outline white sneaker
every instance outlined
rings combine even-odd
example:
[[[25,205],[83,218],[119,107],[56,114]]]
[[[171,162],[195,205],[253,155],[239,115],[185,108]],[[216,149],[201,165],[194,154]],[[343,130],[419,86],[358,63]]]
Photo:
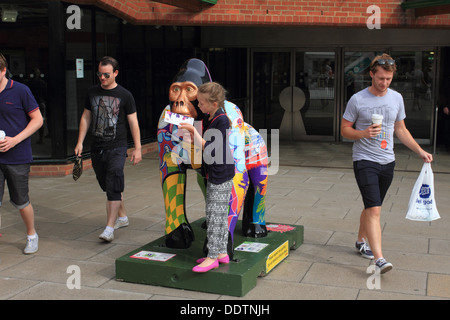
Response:
[[[109,242],[113,241],[114,237],[114,233],[112,232],[107,232],[105,229],[102,233],[101,235],[100,233],[99,239],[101,239],[107,242]]]
[[[127,227],[129,225],[129,221],[127,217],[126,219],[117,219],[114,226],[114,229],[118,229],[123,227]]]
[[[23,251],[24,254],[32,254],[38,251],[38,236],[36,233],[36,236],[32,239],[28,237],[27,238],[27,242],[26,246]]]

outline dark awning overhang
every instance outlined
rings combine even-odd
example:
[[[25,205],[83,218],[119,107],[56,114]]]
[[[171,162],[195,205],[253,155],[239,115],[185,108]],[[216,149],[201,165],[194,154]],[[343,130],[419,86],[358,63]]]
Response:
[[[401,6],[404,9],[410,9],[414,10],[415,17],[424,16],[444,14],[450,13],[450,0],[404,0]]]
[[[157,2],[185,9],[191,11],[200,11],[203,9],[203,5],[208,5],[208,6],[216,4],[218,0],[154,0],[152,1]]]

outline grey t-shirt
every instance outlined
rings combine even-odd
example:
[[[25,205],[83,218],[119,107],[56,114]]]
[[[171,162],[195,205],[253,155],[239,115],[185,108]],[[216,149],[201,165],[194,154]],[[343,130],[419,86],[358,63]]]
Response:
[[[348,102],[343,118],[355,124],[355,130],[364,130],[372,124],[372,114],[379,114],[383,115],[382,128],[381,132],[377,137],[371,138],[363,138],[355,141],[353,145],[353,161],[364,160],[368,160],[382,164],[386,164],[395,160],[394,150],[394,138],[393,140],[395,122],[403,120],[406,116],[403,98],[396,90],[389,89],[385,95],[381,97],[375,96],[366,88],[353,95]]]

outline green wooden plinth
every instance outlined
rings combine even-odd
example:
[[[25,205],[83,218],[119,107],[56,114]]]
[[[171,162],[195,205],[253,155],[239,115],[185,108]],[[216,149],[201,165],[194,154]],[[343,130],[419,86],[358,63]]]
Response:
[[[233,261],[228,264],[220,264],[219,268],[203,273],[195,273],[191,270],[196,264],[197,259],[204,256],[202,249],[206,235],[206,230],[202,229],[201,225],[204,219],[200,219],[190,224],[195,234],[195,240],[189,249],[173,249],[165,247],[164,236],[154,241],[132,251],[116,260],[116,279],[122,281],[182,289],[235,296],[243,296],[256,286],[257,277],[266,275],[289,255],[290,251],[299,247],[303,242],[304,227],[297,225],[289,225],[294,230],[284,232],[272,231],[265,238],[250,238],[241,236],[241,220],[237,224],[234,237],[234,247],[236,248],[243,244],[255,243],[267,245],[258,253],[235,250]],[[131,258],[131,256],[144,251],[160,253],[174,254],[176,255],[165,262]],[[274,225],[273,222],[266,225]]]

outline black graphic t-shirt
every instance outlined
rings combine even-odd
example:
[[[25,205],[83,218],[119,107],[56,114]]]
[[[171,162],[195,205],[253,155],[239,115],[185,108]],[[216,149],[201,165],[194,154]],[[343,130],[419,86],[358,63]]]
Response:
[[[131,114],[136,112],[136,106],[134,98],[128,90],[118,84],[114,89],[107,90],[103,89],[99,84],[90,88],[86,97],[85,108],[91,111],[91,123],[90,128],[93,138],[92,150],[108,149],[118,147],[127,146],[127,115]]]

